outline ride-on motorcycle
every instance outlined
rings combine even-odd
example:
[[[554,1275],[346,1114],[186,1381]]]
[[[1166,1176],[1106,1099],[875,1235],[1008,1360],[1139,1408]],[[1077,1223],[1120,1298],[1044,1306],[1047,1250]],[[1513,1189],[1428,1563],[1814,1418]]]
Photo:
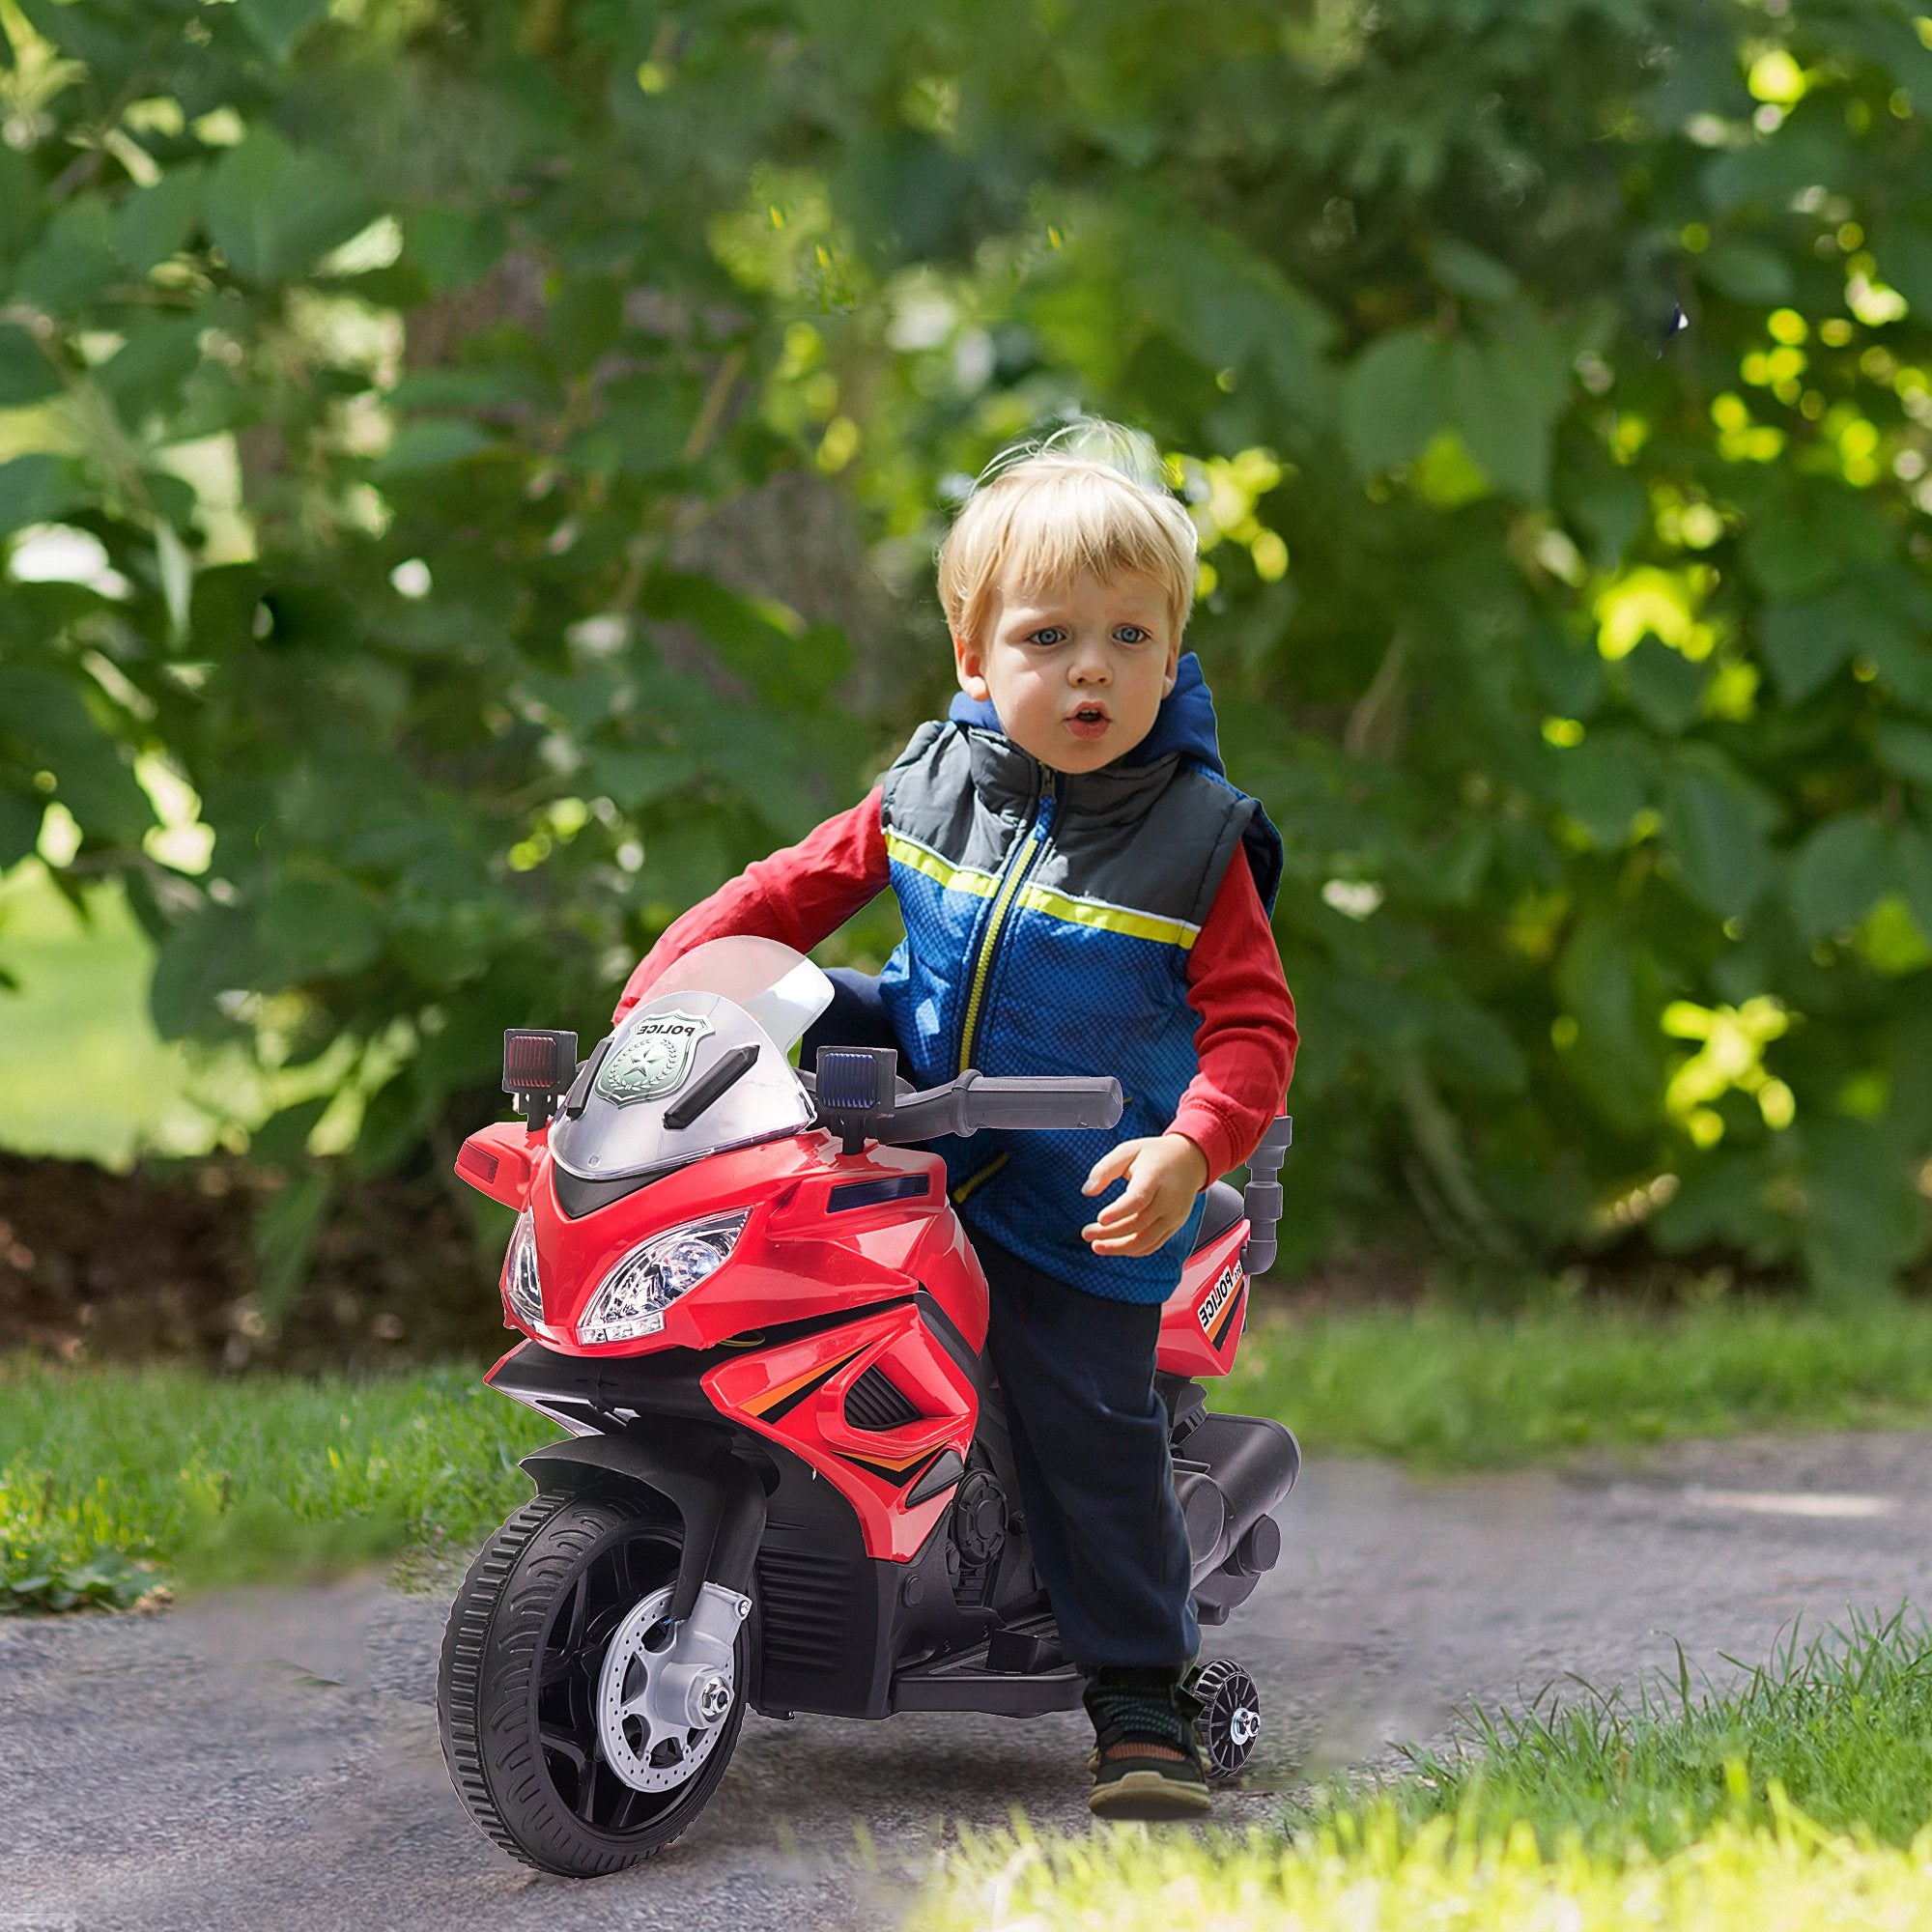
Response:
[[[509,1853],[549,1871],[591,1877],[652,1857],[691,1825],[723,1776],[748,1706],[769,1717],[974,1711],[1024,1717],[1079,1707],[1083,1677],[1062,1652],[1017,1503],[1002,1399],[983,1353],[988,1291],[934,1154],[916,1145],[945,1134],[1113,1125],[1122,1103],[1114,1079],[961,1077],[923,1094],[897,1079],[891,1050],[822,1047],[810,1071],[787,1057],[834,996],[830,980],[800,953],[767,939],[732,938],[698,947],[677,961],[580,1066],[573,1034],[520,1029],[506,1036],[504,1085],[526,1118],[487,1126],[463,1143],[457,1173],[518,1214],[500,1278],[508,1323],[525,1334],[487,1379],[568,1433],[522,1461],[538,1489],[471,1564],[447,1622],[439,1674],[439,1728],[451,1776],[480,1828]],[[1201,1623],[1220,1624],[1277,1559],[1281,1535],[1269,1514],[1299,1471],[1295,1438],[1274,1421],[1208,1412],[1199,1378],[1229,1371],[1244,1325],[1249,1280],[1273,1259],[1285,1117],[1255,1154],[1246,1198],[1216,1182],[1180,1285],[1164,1309],[1157,1360]],[[1223,1657],[1196,1678],[1211,1776],[1236,1776],[1254,1748],[1261,1706],[1249,1673]]]

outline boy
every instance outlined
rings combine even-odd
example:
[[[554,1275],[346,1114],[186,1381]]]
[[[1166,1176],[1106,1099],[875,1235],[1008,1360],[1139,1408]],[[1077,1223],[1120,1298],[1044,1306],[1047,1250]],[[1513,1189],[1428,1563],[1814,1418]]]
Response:
[[[1194,526],[1163,485],[1151,444],[1108,424],[1076,424],[982,478],[940,550],[939,582],[961,689],[946,721],[926,724],[866,801],[740,876],[674,923],[631,978],[617,1016],[674,957],[712,937],[754,932],[808,951],[890,883],[908,932],[877,981],[838,971],[840,996],[805,1043],[895,1044],[915,1085],[937,1085],[970,1065],[988,1074],[1118,1074],[1126,1097],[1121,1131],[996,1134],[942,1142],[952,1193],[990,1283],[988,1351],[1006,1398],[1019,1497],[1066,1654],[1083,1669],[1096,1737],[1091,1808],[1110,1817],[1179,1817],[1210,1806],[1187,1674],[1198,1649],[1187,1540],[1173,1487],[1166,1410],[1152,1384],[1161,1305],[1178,1284],[1208,1181],[1245,1159],[1279,1108],[1293,1065],[1297,1030],[1266,916],[1281,871],[1281,842],[1258,806],[1224,780],[1199,663],[1179,650],[1197,571]],[[1094,1212],[1086,1200],[1119,1181],[1122,1191]]]

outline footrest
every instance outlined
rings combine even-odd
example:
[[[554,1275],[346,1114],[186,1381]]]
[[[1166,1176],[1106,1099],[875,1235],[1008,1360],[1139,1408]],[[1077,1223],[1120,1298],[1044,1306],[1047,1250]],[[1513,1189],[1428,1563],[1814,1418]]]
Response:
[[[1065,1662],[1057,1630],[1049,1620],[1044,1630],[1023,1626],[995,1630],[987,1640],[986,1668],[993,1673],[1037,1673],[1052,1669]]]
[[[1040,1615],[993,1632],[969,1647],[895,1674],[892,1706],[898,1711],[977,1711],[1021,1718],[1079,1708],[1085,1685],[1084,1675],[1065,1660],[1052,1616]]]

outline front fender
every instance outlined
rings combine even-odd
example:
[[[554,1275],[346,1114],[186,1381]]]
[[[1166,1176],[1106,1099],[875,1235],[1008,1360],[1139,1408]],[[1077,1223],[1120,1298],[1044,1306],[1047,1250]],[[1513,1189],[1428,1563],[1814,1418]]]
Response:
[[[520,1460],[540,1492],[569,1492],[618,1479],[667,1501],[682,1519],[684,1537],[678,1577],[668,1613],[674,1621],[689,1616],[701,1585],[708,1580],[739,1594],[751,1595],[756,1553],[765,1528],[766,1495],[763,1482],[752,1465],[730,1455],[728,1444],[715,1432],[691,1429],[658,1430],[636,1423],[621,1432],[576,1436],[544,1447]]]

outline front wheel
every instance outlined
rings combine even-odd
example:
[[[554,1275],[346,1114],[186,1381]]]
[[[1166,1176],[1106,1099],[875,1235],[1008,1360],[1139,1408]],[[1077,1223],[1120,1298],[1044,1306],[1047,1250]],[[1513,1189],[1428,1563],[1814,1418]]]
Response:
[[[454,1781],[479,1828],[509,1853],[546,1871],[589,1878],[621,1869],[661,1853],[695,1820],[724,1773],[743,1719],[747,1640],[740,1631],[729,1685],[717,1687],[703,1723],[672,1733],[625,1719],[639,1678],[669,1634],[661,1620],[678,1571],[681,1522],[626,1494],[537,1497],[509,1520],[471,1565],[450,1613],[440,1656],[438,1705],[443,1753]]]

